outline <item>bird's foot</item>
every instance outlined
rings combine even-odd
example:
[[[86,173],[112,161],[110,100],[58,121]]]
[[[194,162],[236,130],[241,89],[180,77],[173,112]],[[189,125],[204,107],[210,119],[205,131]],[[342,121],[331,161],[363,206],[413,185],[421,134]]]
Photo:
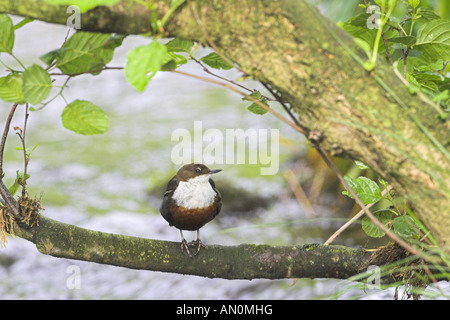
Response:
[[[193,246],[193,247],[197,246],[197,250],[194,255],[194,256],[197,255],[202,247],[206,249],[208,249],[208,248],[200,239],[196,239],[198,240],[193,241],[188,244],[189,246]]]
[[[182,252],[186,251],[187,255],[192,258],[193,257],[190,252],[189,250],[189,246],[192,246],[190,242],[189,244],[185,239],[182,239],[181,246],[181,252],[184,253]],[[196,255],[198,253],[197,251]]]

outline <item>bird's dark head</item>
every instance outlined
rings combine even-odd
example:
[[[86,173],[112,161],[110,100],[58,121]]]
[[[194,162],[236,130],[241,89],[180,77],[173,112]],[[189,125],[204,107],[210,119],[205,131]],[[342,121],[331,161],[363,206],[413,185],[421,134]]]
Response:
[[[187,164],[180,168],[176,176],[178,180],[183,181],[188,181],[191,179],[196,178],[200,176],[205,176],[205,179],[211,175],[212,174],[222,171],[222,169],[211,170],[206,166],[202,164],[194,163],[190,164]]]

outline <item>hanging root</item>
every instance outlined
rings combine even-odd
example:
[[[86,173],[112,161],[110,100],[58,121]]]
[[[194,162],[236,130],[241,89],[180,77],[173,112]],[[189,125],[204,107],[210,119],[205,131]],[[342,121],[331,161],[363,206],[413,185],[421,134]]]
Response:
[[[6,247],[7,241],[7,233],[14,235],[13,224],[14,224],[14,220],[13,216],[9,213],[9,211],[6,206],[1,206],[0,209],[0,248]]]

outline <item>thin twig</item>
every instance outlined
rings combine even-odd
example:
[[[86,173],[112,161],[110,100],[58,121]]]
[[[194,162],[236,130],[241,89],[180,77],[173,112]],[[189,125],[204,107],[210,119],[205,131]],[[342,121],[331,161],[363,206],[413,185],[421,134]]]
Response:
[[[11,121],[14,114],[18,105],[17,103],[13,105],[11,110],[6,121],[5,126],[0,145],[0,180],[2,179],[4,175],[3,168],[3,157],[6,141],[10,127]]]
[[[328,245],[332,243],[336,238],[354,222],[359,219],[359,218],[365,214],[365,210],[360,210],[359,212],[348,221],[331,236],[329,238],[327,241],[325,241],[324,245]],[[375,204],[373,203],[366,205],[366,208],[370,208]],[[387,192],[386,188],[382,193],[383,194],[380,195],[385,196]],[[390,191],[392,187],[388,186],[388,190]]]
[[[176,70],[171,70],[171,72],[184,75],[193,78],[212,83],[225,87],[243,96],[249,100],[255,103],[259,106],[267,111],[300,133],[305,134],[305,131],[301,127],[290,121],[285,118],[277,112],[271,108],[265,105],[256,99],[244,93],[230,85],[224,82],[219,81],[212,79],[196,75],[182,71]]]
[[[24,169],[22,183],[21,182],[22,190],[22,196],[25,197],[26,193],[26,189],[27,169],[29,161],[29,155],[27,154],[26,145],[25,141],[26,137],[27,119],[28,121],[29,113],[28,114],[29,107],[27,103],[25,109],[25,114],[24,125],[23,129],[16,133],[19,137],[22,143],[22,147],[24,156]]]
[[[300,204],[304,207],[306,215],[308,218],[312,218],[317,216],[317,215],[314,209],[304,191],[300,184],[297,180],[295,175],[293,171],[289,169],[287,169],[284,173],[284,174],[289,185],[295,197]]]

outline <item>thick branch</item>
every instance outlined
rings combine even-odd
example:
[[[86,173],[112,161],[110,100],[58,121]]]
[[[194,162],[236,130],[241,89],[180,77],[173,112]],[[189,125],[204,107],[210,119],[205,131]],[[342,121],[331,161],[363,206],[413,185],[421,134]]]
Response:
[[[180,242],[172,242],[148,239],[109,233],[94,231],[63,223],[45,217],[40,215],[39,226],[32,230],[16,225],[14,230],[16,235],[24,238],[36,244],[37,249],[42,253],[56,257],[95,262],[134,269],[140,269],[200,276],[214,278],[237,279],[252,279],[259,278],[272,279],[295,278],[339,278],[344,279],[365,271],[371,254],[361,249],[356,249],[339,246],[325,246],[317,244],[311,244],[300,246],[287,246],[275,247],[264,245],[243,244],[238,246],[231,246],[209,245],[207,250],[202,250],[192,259],[180,251]]]

